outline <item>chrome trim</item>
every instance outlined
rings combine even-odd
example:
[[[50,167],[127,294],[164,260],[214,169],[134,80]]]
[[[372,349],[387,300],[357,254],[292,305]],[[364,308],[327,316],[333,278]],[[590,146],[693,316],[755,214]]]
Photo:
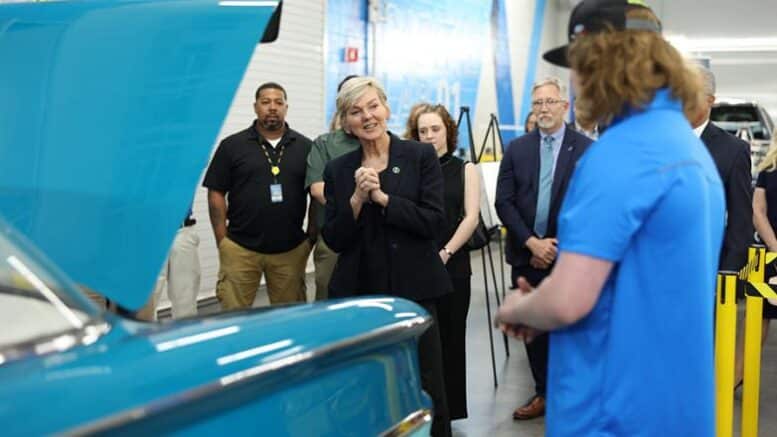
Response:
[[[380,437],[405,437],[418,430],[424,425],[432,422],[432,411],[427,409],[423,409],[414,412],[388,430],[380,434]]]
[[[92,344],[111,330],[111,325],[104,320],[99,319],[88,321],[83,327],[67,330],[62,332],[4,348],[0,348],[0,366],[9,362],[27,358],[43,356],[52,353],[63,352],[79,346],[87,346]]]
[[[222,377],[217,380],[177,394],[173,394],[153,401],[144,406],[123,411],[107,417],[65,431],[64,435],[86,435],[108,431],[112,429],[179,406],[211,395],[227,387],[246,383],[288,367],[296,365],[332,354],[355,346],[361,343],[367,342],[408,330],[410,335],[423,333],[433,322],[432,318],[427,315],[405,320],[381,327],[357,336],[314,349],[306,351],[275,361],[237,372]]]

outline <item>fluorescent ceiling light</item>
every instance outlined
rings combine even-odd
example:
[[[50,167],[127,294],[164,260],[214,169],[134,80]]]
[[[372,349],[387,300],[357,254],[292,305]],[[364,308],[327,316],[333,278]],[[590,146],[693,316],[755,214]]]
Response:
[[[683,35],[665,35],[666,39],[679,50],[685,52],[715,53],[730,52],[770,52],[777,51],[777,37],[753,37],[731,38],[690,38]]]
[[[279,1],[261,1],[239,0],[227,0],[225,1],[220,1],[219,6],[247,7],[265,7],[269,6],[273,7],[277,7]]]

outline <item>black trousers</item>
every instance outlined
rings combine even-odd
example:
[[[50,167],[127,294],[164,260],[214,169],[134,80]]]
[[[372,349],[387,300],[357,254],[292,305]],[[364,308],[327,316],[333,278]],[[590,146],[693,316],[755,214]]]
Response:
[[[437,306],[443,363],[444,379],[450,420],[462,419],[468,417],[467,406],[466,363],[466,326],[471,294],[471,279],[468,275],[464,277],[450,277],[455,291],[439,299]]]
[[[434,318],[434,324],[419,338],[419,362],[422,386],[432,399],[434,406],[434,414],[431,433],[433,437],[447,437],[451,436],[450,416],[448,411],[443,371],[442,354],[438,318],[438,308],[439,298],[417,302]]]
[[[536,395],[546,397],[546,389],[548,362],[549,334],[545,333],[535,338],[531,343],[525,343],[526,350],[531,370],[535,383],[535,389]],[[515,285],[519,277],[525,277],[529,284],[535,287],[550,273],[550,269],[544,270],[536,269],[530,266],[523,266],[519,267],[513,267],[511,274],[513,284]]]

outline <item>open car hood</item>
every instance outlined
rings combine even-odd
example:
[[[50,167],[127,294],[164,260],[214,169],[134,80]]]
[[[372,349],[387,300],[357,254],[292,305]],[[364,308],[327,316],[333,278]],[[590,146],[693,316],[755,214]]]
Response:
[[[265,30],[278,5],[278,1],[148,0],[7,3],[0,8],[0,214],[76,281],[131,309],[138,309],[147,301],[173,238],[189,208],[197,185],[235,92],[258,42],[277,36],[277,27]]]

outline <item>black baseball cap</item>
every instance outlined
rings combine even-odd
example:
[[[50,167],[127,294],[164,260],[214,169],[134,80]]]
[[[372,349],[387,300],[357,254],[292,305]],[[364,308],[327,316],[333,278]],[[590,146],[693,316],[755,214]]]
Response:
[[[601,32],[610,28],[614,30],[643,30],[661,33],[661,25],[650,20],[638,19],[628,19],[626,15],[627,11],[633,8],[643,8],[650,9],[644,1],[640,0],[583,0],[575,6],[571,14],[568,26],[568,33],[569,43],[583,35]],[[564,67],[569,67],[567,56],[568,44],[552,49],[544,53],[543,58],[550,63]]]

